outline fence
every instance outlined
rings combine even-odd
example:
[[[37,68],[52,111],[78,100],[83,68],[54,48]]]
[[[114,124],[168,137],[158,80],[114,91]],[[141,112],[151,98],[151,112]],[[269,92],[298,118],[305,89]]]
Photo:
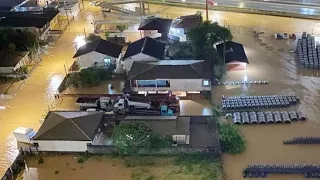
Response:
[[[180,146],[175,146],[164,148],[157,150],[154,151],[145,149],[140,149],[138,153],[140,155],[178,155],[182,153],[193,153],[198,152],[211,154],[217,157],[221,156],[219,150],[218,152],[216,147],[212,146],[199,146],[179,145]],[[117,150],[114,146],[102,145],[88,145],[87,148],[88,148],[88,152],[92,154],[111,154],[115,152],[117,152]]]

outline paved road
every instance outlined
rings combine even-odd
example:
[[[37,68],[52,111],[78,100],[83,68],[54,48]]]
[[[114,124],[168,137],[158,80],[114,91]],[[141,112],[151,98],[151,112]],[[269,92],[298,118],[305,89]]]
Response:
[[[216,0],[218,6],[234,7],[243,8],[255,9],[260,10],[271,11],[284,12],[300,14],[307,15],[320,15],[320,7],[307,5],[284,4],[279,3],[265,2],[252,1],[238,0]],[[185,0],[186,3],[196,3],[205,4],[205,0]],[[168,0],[165,2],[183,2],[180,0]],[[299,2],[299,0],[298,0],[295,2]]]

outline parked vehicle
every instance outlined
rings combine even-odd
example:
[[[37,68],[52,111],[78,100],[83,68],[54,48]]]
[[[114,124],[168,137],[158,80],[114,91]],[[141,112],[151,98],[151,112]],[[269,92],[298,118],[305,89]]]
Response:
[[[278,33],[274,34],[275,39],[289,39],[289,37],[288,33]]]
[[[157,109],[157,108],[152,109],[138,108],[130,108],[129,114],[134,115],[138,115],[147,116],[145,115],[157,116],[161,115],[162,116],[173,116],[174,114],[172,110],[165,105],[162,105],[161,107]]]
[[[112,106],[114,102],[114,100],[109,97],[91,98],[81,97],[77,99],[76,104],[76,105],[80,107],[80,109],[86,109],[84,110],[91,108],[96,108],[106,110]]]
[[[122,98],[117,101],[114,105],[114,108],[119,110],[123,110],[129,108],[141,108],[150,109],[151,107],[151,103],[152,102],[148,101],[138,98],[134,98],[131,97],[127,98]]]

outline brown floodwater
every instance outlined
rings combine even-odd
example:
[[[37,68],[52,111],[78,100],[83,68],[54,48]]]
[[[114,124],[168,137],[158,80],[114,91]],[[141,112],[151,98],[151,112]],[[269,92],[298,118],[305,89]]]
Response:
[[[311,163],[320,164],[320,158],[318,154],[320,147],[314,146],[283,146],[280,141],[295,136],[320,136],[318,115],[320,115],[319,108],[319,93],[320,81],[318,72],[299,68],[292,54],[288,54],[287,50],[291,48],[293,42],[285,40],[274,41],[271,37],[272,33],[276,31],[296,32],[307,31],[320,34],[319,23],[316,21],[288,18],[266,16],[225,12],[210,11],[210,19],[222,23],[229,24],[234,32],[235,40],[244,44],[250,63],[246,72],[233,72],[227,74],[226,80],[269,80],[270,84],[266,85],[238,86],[218,86],[213,88],[214,103],[218,103],[221,95],[232,95],[237,96],[242,94],[263,95],[295,92],[301,97],[301,103],[296,107],[292,107],[303,111],[308,117],[308,121],[301,123],[293,123],[289,125],[271,125],[242,127],[248,143],[248,149],[244,154],[236,156],[224,155],[223,162],[226,175],[228,180],[237,180],[242,179],[241,172],[244,167],[249,164],[274,163]],[[65,75],[64,64],[69,66],[73,63],[74,45],[74,38],[83,35],[83,27],[89,34],[93,29],[91,23],[94,18],[101,17],[100,9],[89,5],[85,1],[85,7],[71,24],[71,26],[57,42],[53,48],[47,49],[51,54],[42,56],[43,62],[26,81],[26,83],[13,100],[0,101],[0,106],[7,106],[6,110],[0,110],[0,175],[6,170],[17,154],[15,139],[12,134],[13,130],[20,126],[30,127],[36,129],[40,126],[39,122],[51,108],[58,109],[75,109],[72,99],[54,103],[53,95]],[[164,17],[175,17],[194,13],[198,10],[165,6],[151,5],[151,12],[161,12]],[[186,108],[181,113],[193,115],[198,114],[210,114],[210,105],[206,102],[197,102],[195,107],[190,101],[185,101],[182,105]],[[237,30],[237,26],[253,27],[267,34],[259,38],[269,46],[274,47],[271,52],[261,45],[245,30]],[[272,177],[268,179],[302,179],[302,177],[291,177],[287,176],[277,177]],[[283,53],[277,52],[279,48],[285,49]]]

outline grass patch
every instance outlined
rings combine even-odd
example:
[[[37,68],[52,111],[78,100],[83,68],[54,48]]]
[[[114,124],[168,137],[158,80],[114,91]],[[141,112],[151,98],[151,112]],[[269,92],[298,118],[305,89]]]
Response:
[[[132,180],[154,180],[155,178],[155,176],[151,174],[150,175],[150,170],[146,168],[138,168],[134,170],[131,175]]]
[[[139,156],[137,157],[128,157],[124,159],[124,166],[127,167],[131,167],[148,166],[153,166],[157,164],[155,163],[153,158],[147,157]]]

